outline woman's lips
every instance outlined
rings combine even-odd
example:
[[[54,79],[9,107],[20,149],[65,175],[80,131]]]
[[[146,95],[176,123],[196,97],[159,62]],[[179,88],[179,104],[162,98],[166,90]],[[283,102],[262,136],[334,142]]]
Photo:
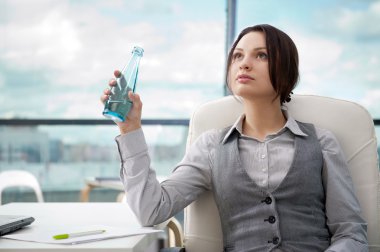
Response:
[[[252,80],[254,80],[254,78],[250,76],[245,74],[240,74],[242,75],[238,75],[237,80],[237,81],[242,83],[246,83]]]

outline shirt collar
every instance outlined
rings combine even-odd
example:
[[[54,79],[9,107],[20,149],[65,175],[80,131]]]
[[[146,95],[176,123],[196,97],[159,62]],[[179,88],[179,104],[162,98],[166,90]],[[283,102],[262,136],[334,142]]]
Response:
[[[287,110],[283,108],[283,110],[282,111],[287,119],[286,123],[283,128],[279,131],[279,133],[284,131],[285,129],[289,129],[294,135],[301,136],[307,136],[307,134],[301,130],[298,124],[295,119],[291,116],[289,114]],[[224,144],[232,134],[235,130],[239,132],[240,135],[242,135],[242,126],[245,116],[243,113],[235,122],[230,128],[223,138],[222,144]]]
[[[230,128],[226,134],[225,135],[222,142],[223,145],[232,134],[235,130],[239,131],[240,134],[242,126],[243,118],[244,120],[245,116],[243,113],[235,122]],[[240,132],[239,130],[240,127]]]
[[[294,135],[301,136],[309,136],[304,132],[303,132],[299,126],[299,125],[295,119],[291,116],[289,114],[287,110],[284,109],[282,110],[284,114],[287,119],[287,121],[284,127],[288,128]]]

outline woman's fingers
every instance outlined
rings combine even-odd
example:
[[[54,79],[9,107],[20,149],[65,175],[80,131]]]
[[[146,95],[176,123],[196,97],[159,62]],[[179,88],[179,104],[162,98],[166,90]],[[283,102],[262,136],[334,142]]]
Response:
[[[137,93],[133,93],[132,91],[129,91],[128,95],[130,100],[132,101],[133,105],[136,109],[141,110],[142,106],[142,103],[140,97]]]
[[[104,103],[109,99],[109,97],[112,93],[110,89],[111,88],[106,88],[103,92],[103,93],[100,98],[101,102]]]
[[[104,94],[102,95],[101,95],[100,99],[103,104],[109,99],[109,96]]]
[[[116,78],[120,77],[121,73],[119,70],[114,70],[114,75]]]
[[[111,78],[109,81],[109,86],[112,87],[116,85],[117,83],[115,78]]]
[[[141,121],[142,107],[142,103],[139,95],[130,91],[129,90],[128,96],[130,100],[132,103],[132,107],[128,114],[127,115],[127,122],[136,126],[135,128],[141,127]]]
[[[111,78],[109,81],[109,86],[112,87],[116,85],[117,83],[115,78]],[[114,76],[117,78],[121,76],[121,72],[119,70],[115,70],[114,72]]]
[[[111,95],[112,93],[110,89],[111,88],[107,88],[102,92],[106,95]]]

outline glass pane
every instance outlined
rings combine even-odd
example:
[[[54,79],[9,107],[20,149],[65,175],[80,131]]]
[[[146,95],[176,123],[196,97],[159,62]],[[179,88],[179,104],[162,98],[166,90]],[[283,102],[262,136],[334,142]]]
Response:
[[[152,0],[139,1],[117,0],[59,0],[43,0],[39,1],[19,0],[12,1],[0,0],[0,101],[0,118],[70,118],[81,118],[102,119],[103,105],[98,101],[115,69],[123,68],[134,45],[143,46],[145,53],[141,62],[137,90],[144,103],[143,118],[189,118],[193,110],[201,103],[223,96],[225,40],[225,1],[179,0],[158,1]],[[84,185],[84,178],[91,176],[119,176],[119,163],[114,137],[118,134],[116,127],[104,126],[52,126],[30,127],[0,127],[0,170],[15,169],[29,170],[37,176],[45,193],[51,191],[56,193],[46,201],[69,200],[78,199],[78,192]],[[187,127],[177,126],[148,126],[144,128],[152,158],[152,165],[159,176],[166,176],[183,156]],[[65,193],[66,199],[57,197],[59,192]]]
[[[117,126],[40,126],[38,127],[0,127],[0,172],[6,170],[27,170],[36,176],[44,192],[54,192],[58,191],[79,192],[85,185],[85,179],[92,177],[119,177],[120,163],[117,147],[114,139],[118,134]],[[143,126],[144,133],[147,139],[148,148],[151,155],[151,167],[156,170],[157,176],[162,177],[168,176],[177,163],[181,160],[185,152],[187,126],[159,126]]]
[[[272,0],[264,1],[238,0],[237,32],[239,32],[242,28],[256,24],[265,23],[271,24],[281,29],[291,36],[299,49],[301,77],[299,85],[296,89],[297,93],[324,95],[354,101],[366,107],[374,118],[380,118],[380,108],[379,104],[380,96],[380,63],[380,29],[378,24],[380,20],[380,2],[375,0],[364,1],[360,0],[347,1],[343,0],[302,1],[294,0]]]
[[[134,44],[143,47],[145,51],[141,64],[137,89],[144,103],[143,118],[188,118],[196,105],[203,102],[223,95],[224,46],[225,36],[225,1],[214,0],[206,1],[196,0],[192,1],[182,0],[157,1],[99,0],[63,1],[46,0],[36,1],[22,0],[12,1],[0,0],[0,98],[2,102],[0,109],[0,117],[45,118],[104,118],[100,115],[104,107],[99,103],[99,98],[113,74],[114,69],[121,69],[128,59]]]
[[[380,29],[378,24],[380,20],[380,2],[375,0],[364,1],[360,0],[347,1],[343,0],[302,1],[294,0],[271,0],[263,1],[239,0],[237,4],[237,34],[243,28],[257,24],[266,23],[276,26],[288,34],[294,41],[299,51],[300,63],[300,81],[295,90],[296,93],[322,95],[353,101],[359,103],[369,111],[373,118],[380,118]],[[380,129],[376,127],[377,139],[380,139]]]

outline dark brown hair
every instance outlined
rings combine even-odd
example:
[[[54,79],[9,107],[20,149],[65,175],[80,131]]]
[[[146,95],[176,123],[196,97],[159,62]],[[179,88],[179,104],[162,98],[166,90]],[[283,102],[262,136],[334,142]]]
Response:
[[[233,44],[229,52],[227,60],[226,79],[227,86],[229,87],[228,80],[230,67],[232,62],[232,55],[238,43],[242,37],[251,32],[263,32],[265,36],[267,52],[268,52],[269,68],[269,74],[272,85],[277,94],[276,98],[280,96],[281,104],[290,101],[290,94],[297,84],[299,77],[299,68],[298,70],[299,62],[297,49],[291,38],[284,32],[268,24],[261,24],[249,27],[248,27],[241,31],[241,32]]]

